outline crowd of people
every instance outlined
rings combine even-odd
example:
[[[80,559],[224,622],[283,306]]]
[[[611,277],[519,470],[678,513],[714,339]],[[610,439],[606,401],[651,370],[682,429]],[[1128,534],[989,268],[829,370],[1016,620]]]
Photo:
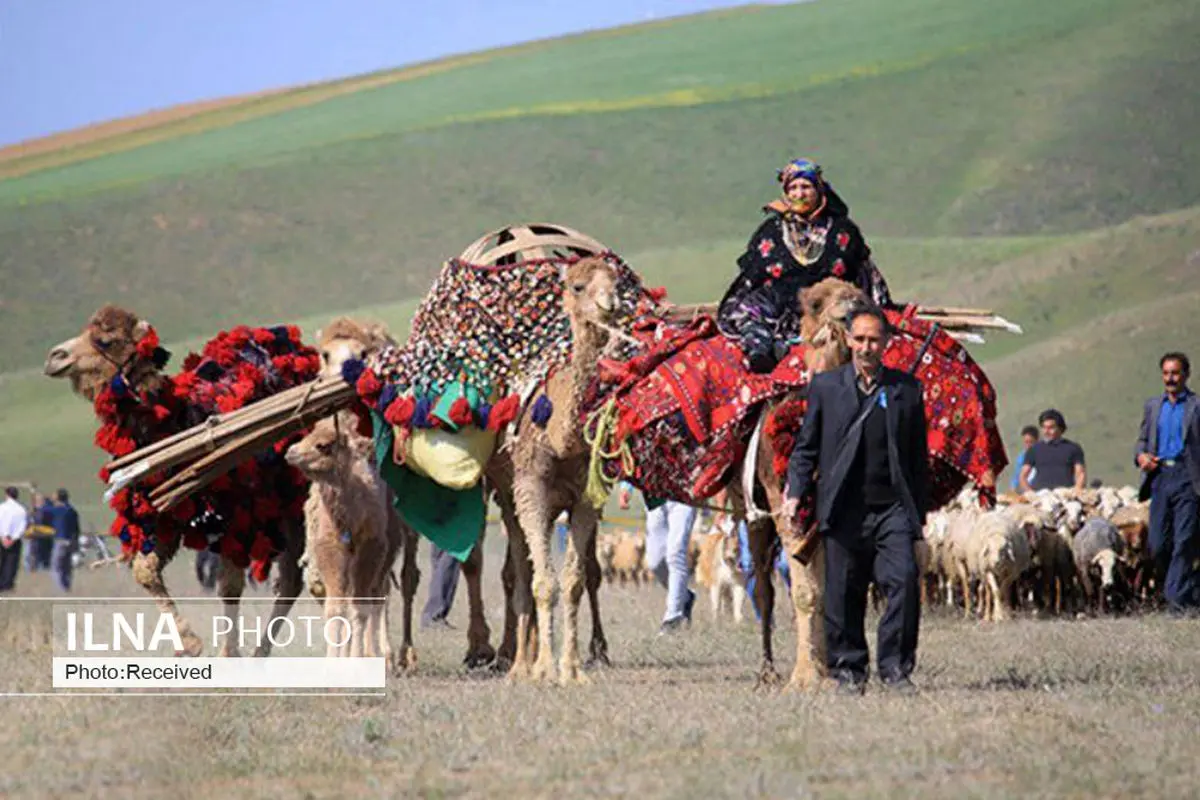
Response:
[[[79,514],[72,504],[67,489],[59,489],[53,498],[40,496],[34,489],[31,493],[31,510],[22,504],[20,488],[14,486],[6,487],[4,500],[0,505],[0,592],[10,592],[15,589],[24,553],[25,572],[50,571],[59,591],[69,592],[71,588],[76,555],[80,547],[81,530]]]

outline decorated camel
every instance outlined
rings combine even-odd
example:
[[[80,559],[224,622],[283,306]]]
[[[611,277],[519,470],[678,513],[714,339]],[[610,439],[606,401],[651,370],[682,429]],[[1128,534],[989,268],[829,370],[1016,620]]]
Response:
[[[163,371],[169,357],[151,324],[125,309],[106,305],[93,315],[80,334],[53,347],[47,357],[43,371],[51,378],[68,379],[75,393],[92,403],[101,425],[94,442],[116,460],[220,413],[227,413],[280,390],[306,382],[317,374],[317,352],[301,343],[297,328],[235,328],[209,341],[201,353],[188,355],[182,372],[172,377]],[[162,611],[175,617],[186,655],[199,655],[204,644],[179,612],[164,583],[163,571],[182,545],[221,553],[220,588],[227,616],[236,617],[247,566],[258,580],[266,580],[272,561],[277,559],[276,601],[271,618],[286,617],[300,589],[299,557],[303,542],[301,524],[307,480],[283,462],[282,453],[291,440],[285,437],[268,443],[264,454],[234,463],[234,471],[165,513],[155,509],[148,496],[165,474],[111,492],[110,504],[116,515],[111,531],[122,541],[123,559],[131,561],[135,580],[148,591]],[[233,637],[227,637],[221,655],[238,655]],[[269,637],[265,637],[256,654],[269,654]],[[109,480],[110,465],[101,470],[101,480]]]
[[[763,617],[760,684],[781,683],[774,666],[772,639],[774,592],[771,567],[781,544],[790,555],[798,657],[788,686],[801,689],[819,686],[825,673],[822,596],[824,581],[820,539],[811,534],[811,502],[804,502],[799,520],[781,519],[788,456],[803,419],[805,387],[814,373],[836,368],[849,360],[844,317],[852,304],[866,301],[860,290],[833,277],[807,290],[800,299],[799,341],[768,376],[748,371],[738,345],[717,332],[711,316],[697,315],[686,324],[662,327],[648,351],[612,369],[594,395],[598,400],[588,410],[587,428],[595,434],[593,472],[601,471],[609,482],[626,478],[649,495],[697,505],[727,487],[737,515],[748,520],[758,608]],[[896,331],[883,358],[887,366],[913,371],[925,388],[934,505],[948,502],[970,479],[986,498],[994,492],[994,474],[1007,463],[995,425],[994,391],[959,343],[937,324],[918,318],[916,307],[885,312]]]
[[[553,678],[550,618],[554,579],[549,573],[548,548],[552,520],[564,508],[573,511],[572,551],[563,578],[568,585],[570,646],[563,650],[566,680],[579,678],[574,629],[578,595],[586,587],[593,605],[592,657],[604,661],[607,649],[596,602],[601,573],[594,552],[597,513],[579,504],[586,484],[587,458],[576,415],[585,379],[590,378],[609,329],[620,333],[609,354],[619,359],[631,321],[656,303],[632,270],[598,242],[561,226],[528,224],[490,233],[445,265],[418,311],[405,345],[342,363],[342,381],[326,377],[305,388],[292,390],[280,403],[264,403],[189,434],[188,479],[173,496],[156,498],[160,508],[170,507],[185,492],[197,491],[225,470],[227,459],[259,450],[266,431],[280,433],[295,429],[294,409],[302,405],[312,413],[325,413],[357,403],[370,412],[379,469],[394,491],[402,518],[463,562],[471,603],[468,663],[492,659],[479,584],[485,506],[482,485],[495,492],[513,544],[509,562],[516,602],[522,612],[505,637],[513,652],[512,677]],[[158,468],[159,456],[148,450],[133,457],[130,466],[150,475]],[[528,646],[533,627],[535,593],[545,618],[537,629],[538,653]],[[221,442],[222,457],[204,452],[207,441]],[[572,356],[576,341],[584,346],[582,358]],[[568,319],[567,304],[571,303],[576,319]]]
[[[579,607],[585,587],[588,562],[594,562],[599,512],[585,493],[590,452],[579,424],[582,402],[609,339],[609,328],[618,305],[617,287],[619,275],[616,268],[603,258],[589,257],[567,266],[564,277],[563,307],[571,325],[572,357],[565,367],[552,373],[539,389],[539,397],[517,417],[512,434],[504,434],[487,469],[488,479],[494,486],[508,536],[514,574],[513,603],[516,620],[515,645],[510,676],[515,679],[549,680],[555,677],[551,623],[555,584],[550,558],[550,545],[554,521],[563,510],[568,512],[569,534],[561,581],[565,603],[563,640],[558,676],[563,683],[584,681],[577,641]],[[604,659],[606,649],[596,601],[593,593],[593,656]],[[531,634],[536,628],[537,644],[532,648]],[[534,626],[534,608],[541,625]]]

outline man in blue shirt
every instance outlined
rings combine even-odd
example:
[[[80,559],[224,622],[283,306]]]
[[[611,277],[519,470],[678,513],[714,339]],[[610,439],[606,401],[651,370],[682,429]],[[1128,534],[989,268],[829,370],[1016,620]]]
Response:
[[[70,503],[68,491],[60,488],[56,495],[56,502],[44,504],[39,510],[39,522],[54,528],[54,535],[51,567],[59,589],[64,592],[70,591],[73,571],[73,555],[77,551],[80,529],[78,513]]]
[[[1165,392],[1146,400],[1134,461],[1143,472],[1139,498],[1150,499],[1150,547],[1159,583],[1163,588],[1169,611],[1177,615],[1193,611],[1200,605],[1200,593],[1193,564],[1199,552],[1197,528],[1200,505],[1200,402],[1187,386],[1191,363],[1184,353],[1169,352],[1159,360]]]

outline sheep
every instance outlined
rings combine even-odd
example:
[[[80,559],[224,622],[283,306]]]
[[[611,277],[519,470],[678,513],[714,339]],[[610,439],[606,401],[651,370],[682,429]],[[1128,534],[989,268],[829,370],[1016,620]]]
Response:
[[[985,620],[1000,621],[1008,618],[1005,602],[1014,583],[1031,566],[1031,551],[1030,542],[1024,527],[1005,510],[993,510],[980,515],[974,522],[967,544],[967,564],[969,571],[981,581],[981,599]]]
[[[612,562],[614,574],[622,587],[627,581],[632,581],[635,586],[639,585],[645,578],[645,534],[641,532],[622,531],[618,536],[614,545]]]
[[[1074,538],[1072,549],[1076,568],[1082,587],[1086,606],[1104,612],[1110,606],[1110,602],[1118,588],[1116,566],[1118,561],[1124,554],[1124,542],[1116,526],[1108,520],[1098,517],[1092,517],[1086,521]],[[1098,577],[1099,586],[1094,585]]]
[[[1146,602],[1152,597],[1154,569],[1149,546],[1149,503],[1133,503],[1122,506],[1110,517],[1110,521],[1116,526],[1124,542],[1125,556],[1124,560],[1131,574],[1128,582],[1138,602]]]
[[[329,645],[326,656],[383,657],[391,667],[410,668],[415,665],[415,652],[412,646],[412,598],[416,589],[415,534],[402,523],[391,502],[390,492],[371,463],[372,441],[356,433],[350,416],[340,413],[317,423],[308,435],[288,449],[285,459],[313,481],[305,508],[307,550],[324,584],[326,621],[340,615],[351,620],[351,637],[343,647]],[[404,641],[397,663],[387,634],[387,604],[392,566],[399,552],[404,551],[401,586],[405,602]]]
[[[941,546],[942,565],[947,577],[947,605],[953,605],[953,589],[956,583],[961,586],[965,618],[971,618],[973,610],[969,556],[972,533],[977,519],[983,512],[977,508],[955,510],[947,513],[947,530]]]

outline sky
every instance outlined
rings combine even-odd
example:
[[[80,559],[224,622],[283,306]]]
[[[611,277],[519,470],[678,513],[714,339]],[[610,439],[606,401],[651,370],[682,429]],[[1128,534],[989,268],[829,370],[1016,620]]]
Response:
[[[0,145],[181,103],[347,76],[428,60],[437,57],[574,32],[742,4],[731,0],[459,0],[453,3],[404,0],[0,0]]]

